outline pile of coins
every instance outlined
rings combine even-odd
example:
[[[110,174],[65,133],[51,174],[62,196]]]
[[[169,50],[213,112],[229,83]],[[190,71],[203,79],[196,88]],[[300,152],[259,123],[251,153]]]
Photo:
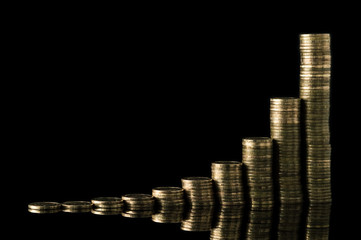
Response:
[[[182,187],[185,191],[185,195],[187,202],[191,207],[204,206],[214,205],[214,197],[212,179],[211,179],[207,177],[187,177],[181,179],[182,185]]]
[[[281,204],[280,207],[279,215],[278,230],[277,234],[279,240],[299,239],[300,226],[302,218],[302,204]]]
[[[124,211],[122,214],[122,216],[130,218],[148,218],[152,217],[153,212],[154,208],[154,199],[152,195],[146,194],[127,194],[122,196],[122,200],[124,201]]]
[[[301,102],[299,98],[287,97],[289,98],[270,98],[270,123],[271,137],[274,140],[275,160],[277,164],[280,199],[281,203],[297,203],[302,202],[301,166],[300,153],[301,142],[300,119],[300,104]]]
[[[218,210],[215,219],[214,224],[211,230],[210,237],[211,240],[226,239],[240,239],[241,235],[241,231],[242,223],[244,212],[244,205],[222,205]]]
[[[324,202],[331,202],[332,199],[331,194],[332,194],[331,189],[331,144],[325,144],[321,145],[307,145],[307,157],[306,161],[307,175],[307,187],[309,198],[311,204],[315,203]]]
[[[305,145],[307,152],[307,186],[310,202],[331,201],[330,176],[330,165],[331,161],[330,150],[330,130],[329,126],[330,106],[330,92],[331,70],[331,59],[330,34],[300,34],[300,55],[301,59],[300,74],[300,96],[303,101],[304,105],[305,135]]]
[[[182,220],[185,201],[184,200],[184,189],[177,187],[158,187],[153,189],[152,190],[152,194],[155,199],[156,207],[156,212],[152,216],[152,221],[159,223],[180,223]]]
[[[121,198],[117,197],[99,197],[91,200],[93,207],[91,211],[93,214],[100,215],[117,215],[122,213],[123,207],[123,201]]]
[[[331,59],[330,38],[330,34],[300,34],[300,54],[301,58],[300,75],[300,94],[305,106],[304,112],[306,129],[306,138],[307,144],[322,144],[329,143],[330,139],[329,123],[330,105],[330,91],[331,69]]]
[[[242,153],[243,163],[246,168],[247,178],[247,182],[249,189],[249,194],[251,205],[272,205],[274,201],[273,188],[272,166],[273,142],[271,138],[265,137],[257,137],[253,138],[246,138],[242,140]]]
[[[322,203],[323,204],[311,205],[309,206],[308,210],[306,226],[306,239],[315,239],[328,240],[329,238],[330,217],[331,211],[331,205],[329,202],[328,204]]]
[[[221,205],[229,205],[244,204],[244,195],[242,181],[242,163],[237,161],[217,161],[213,162],[211,166],[212,176],[216,191],[218,200]]]
[[[246,235],[246,239],[270,239],[271,232],[272,228],[272,221],[273,211],[272,207],[251,207],[249,214],[249,218],[248,222]]]
[[[181,230],[186,231],[210,231],[212,226],[212,223],[214,207],[213,205],[206,205],[202,206],[193,206],[189,208],[187,208],[187,210],[183,219],[181,223]]]

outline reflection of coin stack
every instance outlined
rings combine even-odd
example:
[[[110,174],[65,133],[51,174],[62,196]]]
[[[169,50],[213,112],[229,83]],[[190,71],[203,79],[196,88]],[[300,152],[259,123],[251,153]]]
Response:
[[[214,206],[210,205],[206,206],[200,206],[187,208],[187,210],[183,219],[181,223],[181,229],[184,231],[210,231],[210,230],[212,226],[212,221]]]
[[[217,161],[212,163],[212,179],[213,179],[217,194],[217,197],[221,205],[225,205],[229,204],[233,205],[238,204],[244,204],[243,188],[242,181],[242,176],[241,169],[242,163],[237,161]]]
[[[76,213],[90,212],[91,210],[91,202],[87,201],[65,201],[67,202],[63,202],[62,205],[63,212]]]
[[[123,214],[122,212],[122,216],[130,218],[148,218],[152,217],[154,206],[154,199],[152,195],[146,194],[127,194],[121,197],[124,202],[124,206],[125,208]]]
[[[273,191],[272,168],[272,160],[273,146],[272,139],[267,137],[257,137],[253,138],[246,138],[242,140],[242,150],[243,164],[245,165],[247,173],[247,180],[249,188],[249,192],[251,203],[251,205],[269,205],[273,204]]]
[[[275,154],[278,165],[278,175],[280,195],[280,201],[286,203],[291,203],[302,202],[302,194],[300,158],[300,145],[301,141],[300,130],[300,98],[271,98],[270,103],[270,108],[271,136],[275,141]]]
[[[329,126],[330,104],[331,57],[330,40],[330,34],[300,34],[300,53],[301,57],[300,76],[300,96],[304,104],[305,132],[307,155],[307,186],[310,202],[331,201],[330,170],[331,159],[329,155],[327,158],[314,160],[315,155],[326,155],[323,151],[330,152],[330,131]],[[309,169],[312,168],[312,173]],[[322,176],[327,174],[327,177]]]
[[[306,239],[313,239],[328,240],[329,238],[329,228],[331,209],[331,204],[321,204],[317,205],[310,205],[308,209],[307,219],[306,232]]]
[[[281,240],[285,239],[283,240],[299,239],[300,224],[301,222],[302,205],[298,204],[281,204],[280,209],[279,215],[278,232],[278,239]]]
[[[322,145],[307,145],[307,158],[306,162],[307,168],[307,185],[309,197],[311,203],[324,202],[331,202],[331,146],[326,144]]]
[[[211,240],[221,239],[223,240],[227,239],[232,240],[230,239],[238,240],[241,236],[241,228],[243,217],[244,208],[243,205],[223,205],[218,210],[216,216],[215,222],[211,230],[210,237]]]
[[[99,197],[91,200],[92,206],[93,204],[93,209],[90,211],[94,214],[99,215],[117,215],[122,213],[123,203],[122,199],[117,197]]]
[[[60,204],[56,202],[36,202],[28,204],[28,211],[32,213],[44,214],[51,213],[55,213],[59,212],[61,208],[61,204]]]
[[[202,206],[214,205],[214,197],[213,190],[212,179],[211,179],[207,177],[185,177],[187,178],[182,178],[182,187],[185,191],[185,193],[186,199],[188,204],[193,207]]]
[[[174,187],[157,187],[152,190],[153,197],[155,198],[156,204],[156,213],[152,215],[152,221],[160,223],[179,223],[182,221],[184,205],[184,191],[182,188]]]
[[[272,217],[273,211],[271,207],[251,207],[249,214],[249,221],[247,226],[246,239],[250,240],[257,239],[270,239],[271,232],[272,226]]]

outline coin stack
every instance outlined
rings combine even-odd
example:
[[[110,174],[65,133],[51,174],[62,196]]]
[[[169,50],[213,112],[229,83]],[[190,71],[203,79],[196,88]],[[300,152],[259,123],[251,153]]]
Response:
[[[56,213],[60,211],[61,209],[61,204],[56,202],[36,202],[28,204],[28,211],[32,213],[44,214],[51,213]]]
[[[251,207],[249,214],[249,221],[247,227],[246,238],[247,240],[260,239],[270,239],[271,232],[272,228],[272,221],[273,211],[272,207]]]
[[[306,139],[308,144],[328,144],[330,140],[329,124],[330,104],[330,90],[331,68],[331,59],[330,38],[330,34],[300,34],[300,53],[301,57],[300,76],[300,96],[304,102],[305,106]]]
[[[212,226],[212,223],[214,207],[213,205],[202,205],[204,206],[191,207],[186,209],[185,217],[183,219],[181,223],[181,229],[184,231],[210,231]]]
[[[322,145],[307,145],[307,158],[306,162],[307,172],[307,186],[309,198],[311,204],[316,204],[320,202],[331,202],[331,166],[331,144],[324,144]]]
[[[273,200],[273,186],[272,169],[272,165],[273,143],[271,138],[265,137],[256,137],[254,138],[246,138],[242,140],[242,151],[243,163],[246,168],[247,176],[247,181],[249,188],[249,196],[251,201],[251,205],[272,205],[274,201]]]
[[[242,173],[241,171],[242,163],[237,161],[217,161],[212,163],[211,167],[212,173],[212,179],[213,179],[217,195],[216,195],[221,205],[229,205],[244,204],[244,195],[242,181]]]
[[[159,223],[180,223],[182,220],[185,201],[184,200],[184,189],[177,187],[157,187],[152,190],[152,194],[155,199],[156,207],[156,212],[152,216],[152,221]]]
[[[185,196],[188,204],[192,207],[214,205],[214,195],[213,190],[212,179],[211,179],[207,177],[187,177],[181,179],[182,185],[182,187],[185,191]]]
[[[270,98],[270,123],[271,137],[274,141],[275,159],[277,162],[279,189],[280,199],[281,203],[297,203],[302,202],[301,166],[300,155],[301,140],[300,123],[300,99],[298,98],[286,97],[288,98]]]
[[[233,239],[235,240],[240,239],[241,235],[241,229],[244,212],[244,205],[222,205],[218,210],[215,219],[214,224],[211,230],[210,237],[211,240],[222,240],[229,239],[229,240]]]
[[[130,218],[148,218],[152,217],[153,212],[154,208],[154,199],[152,195],[146,194],[127,194],[122,196],[122,200],[124,201],[124,206],[125,208],[123,214],[122,212],[122,216]]]
[[[300,34],[300,55],[301,59],[300,74],[300,96],[304,105],[305,137],[306,141],[305,146],[307,150],[307,186],[310,202],[331,201],[330,192],[330,181],[323,177],[321,172],[329,171],[331,160],[330,156],[322,161],[313,161],[311,154],[315,155],[314,149],[318,149],[320,155],[324,155],[321,150],[329,151],[330,135],[329,121],[330,111],[330,92],[331,70],[331,59],[330,34]],[[324,197],[319,198],[322,194],[320,190],[315,185],[321,186],[321,181],[324,193]],[[314,168],[311,174],[309,168]],[[312,150],[308,150],[312,144]],[[314,196],[314,192],[317,192],[316,196]]]
[[[90,212],[92,207],[91,202],[87,201],[65,201],[67,202],[63,202],[62,205],[63,212],[76,213]]]
[[[117,197],[99,197],[91,200],[92,206],[93,204],[93,209],[90,211],[94,214],[99,215],[118,215],[122,213],[123,204],[123,200],[121,198]]]
[[[278,230],[278,239],[281,240],[288,240],[295,239],[295,240],[299,239],[299,235],[301,219],[302,215],[302,205],[300,204],[281,204],[280,207],[279,217]]]
[[[308,209],[306,228],[306,238],[304,239],[313,239],[328,240],[329,238],[330,217],[331,211],[331,204],[329,203],[321,203],[323,204],[314,205],[310,205]]]

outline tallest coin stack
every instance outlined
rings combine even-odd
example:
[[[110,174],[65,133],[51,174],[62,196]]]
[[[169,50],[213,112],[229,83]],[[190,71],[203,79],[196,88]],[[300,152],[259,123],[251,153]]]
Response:
[[[306,156],[306,164],[307,186],[308,197],[311,203],[324,202],[331,202],[331,157],[330,134],[329,124],[330,108],[330,91],[331,69],[331,59],[330,34],[300,34],[300,55],[301,59],[300,74],[300,97],[303,101],[304,121]]]

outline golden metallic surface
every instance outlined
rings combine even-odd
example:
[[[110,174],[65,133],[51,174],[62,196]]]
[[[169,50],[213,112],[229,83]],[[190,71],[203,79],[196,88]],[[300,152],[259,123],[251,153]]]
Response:
[[[96,207],[103,207],[101,208],[110,207],[117,207],[122,206],[123,202],[121,198],[117,197],[99,197],[97,198],[93,198],[91,201],[92,204]]]
[[[29,209],[38,210],[57,210],[61,208],[61,204],[56,202],[35,202],[28,204],[28,206]]]
[[[41,209],[34,209],[28,208],[28,212],[38,214],[49,214],[58,213],[62,210],[58,209],[43,210]]]
[[[91,209],[91,213],[95,215],[118,215],[122,214],[122,208],[93,208],[95,209]]]
[[[63,208],[68,209],[76,209],[87,208],[91,208],[91,202],[87,201],[66,201],[61,204]]]

